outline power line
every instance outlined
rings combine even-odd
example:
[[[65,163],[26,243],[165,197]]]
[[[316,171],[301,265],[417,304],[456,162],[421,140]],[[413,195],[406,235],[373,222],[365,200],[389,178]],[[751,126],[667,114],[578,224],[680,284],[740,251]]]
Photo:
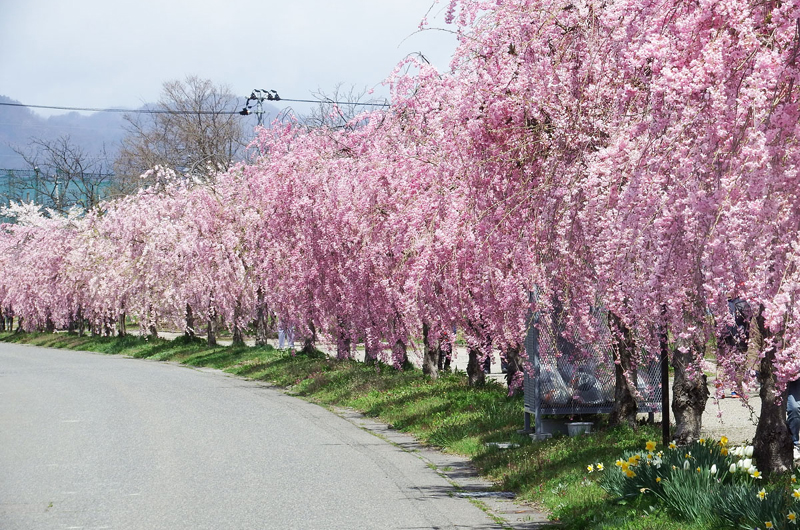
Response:
[[[229,115],[240,114],[240,111],[206,111],[202,110],[192,111],[182,111],[155,109],[129,109],[107,108],[79,107],[72,107],[48,105],[39,105],[18,103],[0,102],[0,106],[18,107],[40,109],[74,111],[99,112],[128,113],[145,114],[181,114],[198,115]],[[283,101],[301,103],[324,103],[340,105],[370,106],[379,107],[389,107],[388,103],[354,102],[344,102],[328,100],[316,100],[294,99],[281,98],[275,101]]]

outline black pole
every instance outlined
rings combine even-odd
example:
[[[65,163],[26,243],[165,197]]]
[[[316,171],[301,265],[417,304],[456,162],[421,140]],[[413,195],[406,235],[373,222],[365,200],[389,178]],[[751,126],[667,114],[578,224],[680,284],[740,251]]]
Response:
[[[670,404],[669,393],[669,377],[668,348],[666,323],[662,323],[659,335],[661,370],[662,404],[662,443],[665,447],[671,442],[669,408]],[[666,315],[666,307],[662,305],[662,316]]]

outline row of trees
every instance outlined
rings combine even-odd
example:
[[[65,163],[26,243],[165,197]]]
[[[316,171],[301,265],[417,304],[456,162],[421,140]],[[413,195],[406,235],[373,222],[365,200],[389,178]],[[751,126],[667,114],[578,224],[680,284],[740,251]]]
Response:
[[[391,76],[392,108],[360,115],[347,127],[310,129],[293,120],[259,132],[255,157],[200,185],[164,167],[146,174],[158,184],[82,217],[44,217],[26,210],[3,234],[2,301],[31,327],[67,326],[82,318],[106,326],[132,313],[150,330],[167,319],[191,329],[206,320],[211,338],[219,318],[230,324],[238,341],[250,321],[260,330],[270,311],[302,335],[308,348],[320,334],[336,342],[339,357],[351,356],[354,344],[363,342],[367,356],[402,364],[414,339],[422,337],[425,370],[435,376],[435,358],[453,325],[465,331],[474,378],[479,359],[494,350],[514,360],[524,336],[526,310],[562,311],[568,329],[589,342],[596,337],[597,307],[609,314],[618,369],[616,422],[635,419],[634,365],[643,353],[669,349],[675,369],[673,409],[679,443],[697,439],[708,394],[700,361],[715,344],[720,377],[731,385],[760,384],[763,403],[754,449],[761,467],[768,471],[789,468],[792,443],[782,421],[781,391],[800,371],[798,315],[800,210],[798,164],[800,5],[796,2],[733,0],[724,3],[677,0],[511,0],[505,1],[451,0],[447,12],[461,39],[449,75],[409,58]],[[715,339],[734,324],[727,305],[733,295],[747,299],[755,310],[749,333],[728,345]],[[752,381],[747,358],[757,358],[758,381]]]

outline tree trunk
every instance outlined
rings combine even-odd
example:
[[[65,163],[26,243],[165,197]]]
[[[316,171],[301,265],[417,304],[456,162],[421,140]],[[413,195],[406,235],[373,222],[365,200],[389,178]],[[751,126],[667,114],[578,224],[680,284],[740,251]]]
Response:
[[[407,356],[407,347],[404,341],[400,339],[397,339],[392,349],[393,365],[398,369],[406,369],[410,367],[410,363]]]
[[[305,337],[304,341],[304,345],[300,353],[304,354],[309,355],[313,354],[316,350],[315,346],[316,340],[316,330],[315,326],[313,322],[309,320],[308,323],[308,327],[310,332],[310,336]]]
[[[440,372],[445,371],[449,372],[450,368],[453,350],[453,343],[447,334],[443,334],[440,338],[437,346],[438,352],[438,368]]]
[[[522,353],[522,344],[517,343],[508,347],[505,352],[506,366],[506,373],[505,377],[509,390],[509,394],[513,395],[524,392],[523,383],[524,373]]]
[[[436,380],[438,378],[439,348],[432,345],[429,339],[430,327],[427,322],[423,322],[423,340],[424,346],[422,368],[423,374],[430,376],[431,380]]]
[[[233,330],[232,345],[236,347],[240,347],[245,345],[244,337],[244,333],[242,321],[242,308],[240,300],[237,299],[234,310],[233,323]]]
[[[185,322],[184,337],[187,339],[193,339],[195,336],[195,320],[193,312],[191,306],[187,301],[185,308]]]
[[[615,390],[614,403],[609,419],[609,424],[613,426],[626,424],[633,428],[637,427],[637,405],[635,396],[636,392],[637,369],[633,360],[635,348],[631,332],[615,314],[609,313],[609,320],[612,330],[612,350],[615,366]]]
[[[218,323],[216,309],[212,306],[209,310],[208,324],[207,329],[207,342],[208,346],[213,347],[217,347],[217,331]]]
[[[124,337],[127,335],[126,320],[127,315],[125,311],[121,311],[118,316],[118,321],[117,332],[119,337]]]
[[[748,359],[763,353],[758,376],[760,387],[761,410],[754,439],[754,458],[758,464],[758,469],[767,475],[773,472],[782,473],[792,470],[793,460],[793,444],[791,434],[786,423],[786,392],[782,397],[777,389],[777,381],[774,369],[775,355],[776,351],[774,345],[765,344],[771,335],[764,325],[762,305],[753,317],[750,327],[748,350]]]
[[[675,419],[675,440],[678,445],[686,445],[700,438],[700,434],[702,423],[702,416],[710,393],[707,387],[707,378],[698,362],[698,358],[702,351],[702,346],[688,342],[683,346],[675,350],[673,357],[674,374],[672,408]]]
[[[469,355],[467,369],[468,381],[470,386],[480,386],[485,384],[485,375],[482,364],[480,361],[481,357],[481,353],[477,348],[470,347],[467,354]]]
[[[337,359],[342,360],[351,359],[352,342],[351,341],[350,335],[343,322],[341,320],[338,324],[339,328],[337,342]]]
[[[264,293],[260,286],[257,290],[256,313],[256,332],[255,345],[258,347],[263,347],[268,345],[268,313]]]

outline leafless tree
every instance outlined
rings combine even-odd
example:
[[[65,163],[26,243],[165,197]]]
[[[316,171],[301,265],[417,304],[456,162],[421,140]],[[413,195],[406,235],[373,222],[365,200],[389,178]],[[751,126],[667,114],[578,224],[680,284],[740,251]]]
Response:
[[[356,118],[365,112],[376,110],[381,107],[375,106],[384,103],[383,99],[370,98],[367,89],[357,89],[353,86],[346,88],[339,83],[330,94],[320,91],[313,93],[314,97],[319,100],[319,105],[312,109],[311,113],[303,119],[306,126],[314,128],[347,129],[358,127],[359,123]]]
[[[195,181],[208,182],[217,172],[227,170],[241,154],[247,141],[246,126],[238,115],[237,99],[227,86],[218,86],[208,80],[189,75],[183,82],[179,80],[164,82],[160,101],[149,109],[151,112],[125,114],[127,135],[123,139],[119,155],[114,165],[120,192],[131,192],[150,184],[140,176],[156,166],[169,168]]]
[[[15,184],[14,197],[9,195],[9,199],[25,199],[29,197],[39,203],[60,213],[64,213],[73,206],[78,206],[86,210],[92,209],[108,196],[113,176],[109,169],[109,162],[104,148],[100,153],[90,154],[86,149],[72,142],[67,134],[54,140],[32,139],[26,148],[12,147],[33,171],[33,178],[19,179]]]

